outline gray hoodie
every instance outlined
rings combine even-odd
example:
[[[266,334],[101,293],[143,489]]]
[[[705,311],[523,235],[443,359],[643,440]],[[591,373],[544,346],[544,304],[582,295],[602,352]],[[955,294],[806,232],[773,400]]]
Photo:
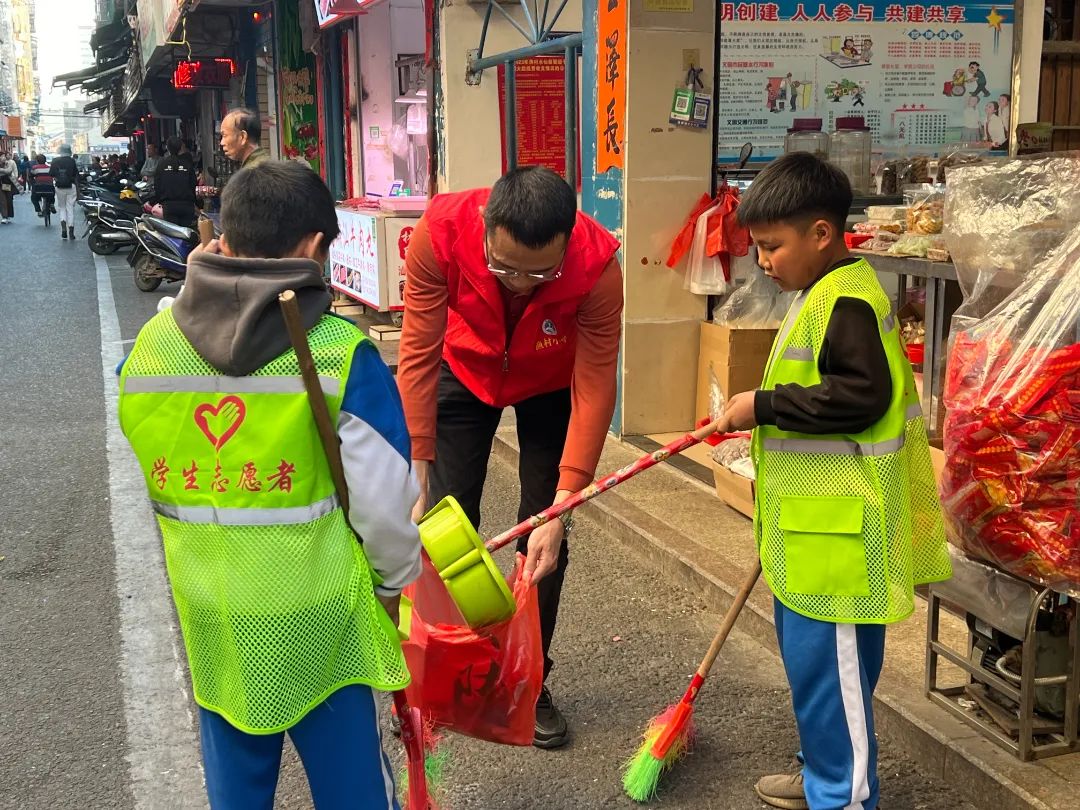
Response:
[[[286,351],[291,346],[280,309],[278,295],[288,289],[296,292],[305,329],[310,329],[329,308],[330,297],[323,280],[322,266],[310,259],[242,259],[201,252],[190,258],[183,293],[176,298],[172,309],[177,325],[201,356],[222,373],[231,376],[243,376],[251,373]]]
[[[350,404],[350,386],[345,387],[337,429],[350,504],[349,523],[364,541],[365,555],[384,581],[376,590],[380,595],[392,596],[420,574],[419,534],[409,515],[420,493],[406,448],[399,445],[409,436],[393,379],[371,343],[362,344],[353,359],[353,374],[359,373],[367,393],[357,398],[357,405],[372,406],[372,413]],[[185,286],[171,307],[177,325],[199,354],[222,373],[231,376],[246,376],[288,350],[291,344],[279,309],[278,294],[292,289],[297,295],[305,328],[310,329],[329,308],[330,300],[319,263],[305,259],[239,259],[197,252],[189,261]]]

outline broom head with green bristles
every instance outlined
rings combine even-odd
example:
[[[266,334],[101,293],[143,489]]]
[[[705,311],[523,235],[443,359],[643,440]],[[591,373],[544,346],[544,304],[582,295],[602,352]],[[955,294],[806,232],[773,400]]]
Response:
[[[692,748],[695,732],[693,720],[692,698],[688,701],[685,696],[683,700],[667,709],[650,721],[643,735],[642,743],[637,752],[624,766],[623,787],[628,796],[638,802],[648,801],[655,795],[660,778],[670,769],[681,756]]]
[[[654,796],[660,779],[692,745],[694,736],[693,717],[693,705],[737,618],[762,570],[758,560],[733,600],[709,648],[681,700],[651,721],[643,737],[643,742],[637,753],[627,763],[624,769],[623,786],[628,796],[637,802],[646,802]]]

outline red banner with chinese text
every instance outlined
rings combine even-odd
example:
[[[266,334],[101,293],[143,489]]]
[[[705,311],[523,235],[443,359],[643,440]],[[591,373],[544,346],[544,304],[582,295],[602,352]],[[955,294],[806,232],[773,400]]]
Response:
[[[565,57],[560,55],[525,58],[515,62],[515,114],[517,125],[517,165],[522,166],[537,165],[546,167],[566,177],[565,86]],[[498,69],[500,120],[505,120],[505,66],[500,65]],[[502,140],[502,170],[507,171],[507,147],[504,130]],[[576,150],[579,157],[576,173],[580,178],[580,150]]]
[[[626,72],[628,0],[599,0],[598,18],[597,65],[598,80],[597,109],[596,171],[601,174],[611,168],[623,169],[626,110]]]

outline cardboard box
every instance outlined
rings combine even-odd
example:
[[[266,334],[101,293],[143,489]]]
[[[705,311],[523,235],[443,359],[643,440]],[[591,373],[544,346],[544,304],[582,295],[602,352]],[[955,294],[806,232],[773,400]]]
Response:
[[[771,329],[741,329],[702,322],[700,334],[695,419],[699,420],[709,415],[710,370],[715,375],[726,400],[738,393],[758,388],[762,383],[767,362],[777,330]]]
[[[717,495],[729,506],[749,518],[753,518],[755,505],[754,482],[729,470],[713,460],[712,464]]]

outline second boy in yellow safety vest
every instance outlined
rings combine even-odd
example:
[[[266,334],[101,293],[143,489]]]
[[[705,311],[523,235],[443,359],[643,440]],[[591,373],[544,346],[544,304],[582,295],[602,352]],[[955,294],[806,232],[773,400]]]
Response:
[[[850,257],[842,237],[853,194],[843,172],[805,152],[777,159],[756,178],[737,212],[757,246],[759,266],[784,290],[799,291],[774,344],[761,390],[733,396],[726,409],[735,430],[755,427],[752,450],[756,473],[755,533],[764,576],[774,594],[777,635],[790,686],[801,743],[801,773],[761,778],[756,791],[765,803],[787,810],[874,810],[878,805],[877,751],[871,701],[883,663],[886,624],[906,618],[914,609],[914,585],[949,578],[951,570],[921,410],[890,302],[867,261]]]

